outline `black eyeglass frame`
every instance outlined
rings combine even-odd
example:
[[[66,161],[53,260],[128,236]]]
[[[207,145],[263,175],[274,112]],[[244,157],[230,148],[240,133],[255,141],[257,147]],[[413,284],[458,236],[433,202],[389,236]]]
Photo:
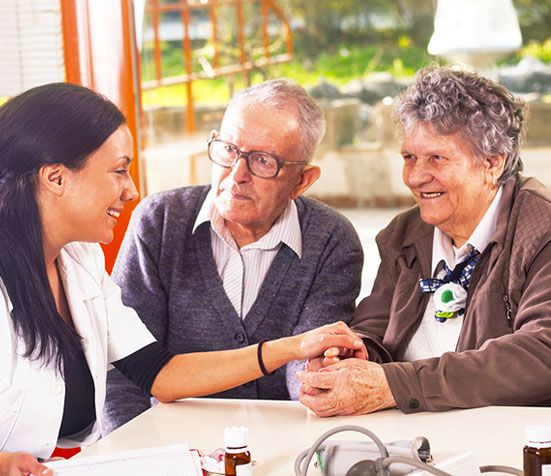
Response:
[[[288,164],[293,165],[308,165],[309,161],[291,161],[285,160],[278,156],[264,151],[256,150],[251,150],[247,152],[243,151],[236,145],[218,138],[217,137],[207,139],[207,153],[210,161],[224,168],[232,168],[238,161],[241,157],[245,158],[249,172],[254,176],[263,179],[269,179],[276,178],[283,167]],[[277,168],[275,174],[271,176],[263,176],[255,174],[251,168],[249,156],[256,153],[268,156],[274,159],[277,164]],[[219,142],[234,147],[237,153],[236,157],[231,165],[222,164],[214,160],[211,155],[211,144],[214,142]]]

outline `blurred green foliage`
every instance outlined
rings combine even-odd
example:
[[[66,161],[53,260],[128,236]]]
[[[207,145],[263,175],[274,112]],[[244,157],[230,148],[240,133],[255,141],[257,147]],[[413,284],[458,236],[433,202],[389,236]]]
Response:
[[[528,45],[533,42],[541,43],[545,43],[549,41],[551,34],[551,2],[548,0],[513,0],[518,16],[523,38],[524,44]]]
[[[549,38],[543,42],[532,41],[523,47],[519,53],[518,56],[522,58],[529,56],[536,58],[541,61],[547,63],[551,63],[551,38]]]
[[[322,53],[312,62],[304,62],[297,58],[290,63],[272,67],[271,72],[278,76],[287,76],[307,85],[317,81],[323,77],[338,85],[343,84],[353,79],[378,71],[388,71],[399,77],[412,75],[420,68],[435,60],[432,56],[427,53],[426,49],[414,46],[408,43],[404,47],[398,43],[382,48],[375,45],[342,45],[334,54]]]
[[[257,71],[252,74],[251,83],[258,83],[269,77],[286,77],[294,80],[306,87],[316,85],[322,77],[337,85],[342,85],[354,79],[379,71],[388,71],[397,77],[405,77],[413,75],[420,68],[436,60],[423,49],[403,41],[383,50],[374,46],[361,47],[357,45],[341,46],[337,54],[320,54],[316,61],[305,65],[298,57],[289,62],[271,66],[261,71]],[[222,78],[199,80],[193,82],[193,92],[195,100],[203,104],[220,104],[228,101],[232,91],[247,86],[246,78],[238,74],[232,78],[232,88],[228,86],[229,77]],[[184,85],[174,85],[143,92],[143,106],[167,106],[175,104],[187,105],[186,93]],[[174,65],[177,61],[171,62],[169,55],[163,63],[163,73],[182,74],[181,66]],[[176,56],[175,52],[170,54]]]
[[[385,48],[389,45],[394,45],[401,37],[407,38],[416,46],[425,48],[432,32],[435,4],[433,0],[281,0],[289,18],[293,19],[297,26],[294,33],[297,55],[307,58],[316,58],[320,53],[333,54],[339,49],[341,44],[371,45]]]
[[[314,85],[323,77],[339,86],[353,79],[378,71],[388,71],[398,77],[411,76],[420,68],[437,59],[427,53],[426,48],[432,32],[436,0],[279,0],[280,4],[291,22],[293,30],[294,54],[292,62],[270,66],[254,72],[247,78],[239,74],[232,77],[193,81],[194,100],[203,103],[218,103],[227,101],[232,91],[252,82],[258,82],[270,77],[287,76],[306,86]],[[551,63],[551,0],[513,0],[518,13],[524,44],[522,50],[504,59],[502,63],[516,63],[523,57],[532,56],[546,63]],[[230,62],[237,63],[237,37],[233,7],[227,5],[218,14],[218,32],[222,47],[222,64]],[[181,41],[162,43],[162,72],[164,77],[183,74],[184,66]],[[250,5],[244,10],[247,21],[246,32],[249,58],[258,57],[262,42],[258,6]],[[179,85],[144,92],[144,105],[186,104],[184,85]],[[200,71],[204,64],[212,64],[214,50],[207,40],[195,40],[192,45],[194,50],[193,71]],[[142,80],[148,80],[154,77],[151,48],[145,47],[142,56]],[[284,51],[284,43],[275,41],[272,52],[276,54]]]

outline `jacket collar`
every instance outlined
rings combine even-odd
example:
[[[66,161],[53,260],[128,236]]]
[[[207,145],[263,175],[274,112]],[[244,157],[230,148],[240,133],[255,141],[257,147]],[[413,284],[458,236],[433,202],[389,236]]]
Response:
[[[549,188],[544,185],[533,177],[529,177],[519,174],[520,176],[511,178],[504,184],[504,191],[495,234],[492,238],[492,242],[496,243],[502,247],[505,241],[509,227],[508,221],[512,214],[514,204],[519,193],[528,192],[534,193],[543,196],[549,197]]]
[[[406,248],[415,244],[421,241],[430,238],[432,241],[432,236],[434,231],[434,227],[422,221],[420,217],[419,207],[415,206],[413,210],[417,214],[419,218],[411,231],[404,239],[402,248]]]
[[[506,181],[503,186],[503,193],[501,199],[501,204],[498,213],[496,228],[494,233],[490,240],[488,248],[493,244],[495,245],[496,252],[498,252],[502,249],[505,242],[509,224],[509,219],[518,189],[518,185],[522,178],[513,177]]]
[[[432,244],[434,232],[434,227],[423,222],[419,215],[419,209],[417,205],[412,211],[417,214],[417,219],[411,231],[405,237],[400,252],[406,261],[406,265],[411,268],[415,259],[419,259],[421,270],[423,276],[429,276],[431,272],[431,266]]]

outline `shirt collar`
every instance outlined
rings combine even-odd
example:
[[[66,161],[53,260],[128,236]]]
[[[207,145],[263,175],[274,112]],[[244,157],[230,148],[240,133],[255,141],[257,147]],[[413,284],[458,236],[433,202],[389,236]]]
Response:
[[[490,206],[473,232],[464,245],[459,248],[454,247],[450,237],[445,234],[437,227],[435,227],[433,239],[432,266],[433,276],[436,271],[437,267],[442,260],[446,262],[447,266],[451,269],[467,254],[475,247],[481,254],[491,240],[496,230],[501,198],[504,188],[500,186]]]
[[[200,209],[194,224],[192,231],[192,233],[195,233],[196,229],[201,225],[206,222],[211,222],[211,208],[213,208],[214,194],[214,189],[211,187]]]
[[[302,238],[296,203],[292,200],[289,200],[286,205],[283,211],[267,234],[262,237],[256,242],[244,247],[244,249],[254,249],[252,248],[267,250],[273,249],[282,242],[289,246],[301,259],[302,249]]]
[[[243,247],[242,250],[252,249],[271,250],[275,248],[282,242],[289,246],[301,259],[302,249],[302,238],[296,203],[292,200],[289,200],[281,214],[268,232],[257,241]],[[192,234],[202,224],[206,222],[210,223],[212,229],[231,247],[236,247],[235,242],[225,226],[224,221],[219,214],[217,209],[214,205],[215,192],[212,187],[204,201],[200,209],[193,227]]]

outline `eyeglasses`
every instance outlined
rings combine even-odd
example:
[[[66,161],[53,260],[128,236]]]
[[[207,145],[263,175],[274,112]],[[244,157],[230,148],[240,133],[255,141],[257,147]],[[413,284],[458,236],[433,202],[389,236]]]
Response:
[[[242,151],[234,144],[215,138],[207,140],[208,146],[208,157],[212,162],[225,168],[232,168],[237,162],[242,157],[246,159],[248,169],[252,175],[261,178],[275,178],[284,165],[307,165],[308,161],[287,161],[271,154],[265,152],[253,150],[248,152]]]

